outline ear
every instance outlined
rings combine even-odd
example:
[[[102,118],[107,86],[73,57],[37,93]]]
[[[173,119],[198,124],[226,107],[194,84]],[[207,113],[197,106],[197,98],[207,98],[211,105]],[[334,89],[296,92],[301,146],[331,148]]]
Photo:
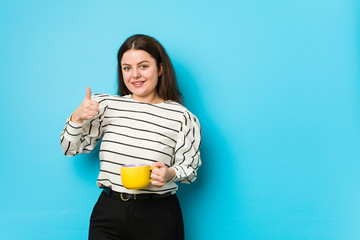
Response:
[[[158,75],[160,77],[163,71],[163,66],[161,62],[160,65]]]

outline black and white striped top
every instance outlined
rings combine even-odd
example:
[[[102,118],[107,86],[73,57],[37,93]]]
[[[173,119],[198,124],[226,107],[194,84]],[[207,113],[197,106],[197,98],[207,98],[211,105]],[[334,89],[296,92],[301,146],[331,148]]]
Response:
[[[61,135],[61,146],[65,155],[72,156],[82,153],[87,153],[95,149],[96,145],[101,141],[100,152],[100,171],[97,181],[98,187],[105,186],[118,192],[137,193],[156,193],[175,192],[178,187],[176,182],[192,183],[196,178],[198,168],[201,164],[199,148],[201,140],[201,128],[198,119],[182,105],[172,101],[167,101],[157,104],[142,103],[132,99],[130,94],[122,97],[98,94],[91,97],[99,103],[99,112],[93,120],[87,120],[80,124],[73,123],[68,119]],[[123,187],[120,175],[120,166],[126,164],[150,164],[159,161],[164,162],[167,167],[171,167],[175,170],[176,176],[161,188],[155,187],[150,184],[146,189],[138,190],[129,190]]]

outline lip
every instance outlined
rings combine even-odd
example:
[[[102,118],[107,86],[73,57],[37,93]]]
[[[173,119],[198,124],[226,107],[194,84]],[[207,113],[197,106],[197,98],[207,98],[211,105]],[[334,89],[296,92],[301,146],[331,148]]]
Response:
[[[137,88],[141,87],[146,81],[135,81],[130,83],[132,84],[132,85]]]

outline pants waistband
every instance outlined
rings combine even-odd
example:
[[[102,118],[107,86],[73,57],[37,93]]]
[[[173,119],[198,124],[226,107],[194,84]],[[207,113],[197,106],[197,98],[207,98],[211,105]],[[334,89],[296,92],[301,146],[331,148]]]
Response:
[[[148,194],[136,194],[122,193],[114,191],[112,189],[105,187],[103,187],[103,191],[108,197],[113,198],[120,199],[123,201],[133,200],[150,199],[154,199],[166,197],[170,196],[174,193],[171,192],[169,192],[162,194],[156,194],[152,193]]]

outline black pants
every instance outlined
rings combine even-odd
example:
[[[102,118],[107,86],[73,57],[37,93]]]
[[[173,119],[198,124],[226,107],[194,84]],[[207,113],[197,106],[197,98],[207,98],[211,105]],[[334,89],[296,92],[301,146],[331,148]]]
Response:
[[[102,192],[93,210],[90,221],[89,236],[89,240],[100,240],[107,239],[126,240],[130,239],[135,240],[184,240],[184,228],[181,210],[178,199],[175,194],[168,197],[152,199],[123,201],[115,196],[109,196]]]

